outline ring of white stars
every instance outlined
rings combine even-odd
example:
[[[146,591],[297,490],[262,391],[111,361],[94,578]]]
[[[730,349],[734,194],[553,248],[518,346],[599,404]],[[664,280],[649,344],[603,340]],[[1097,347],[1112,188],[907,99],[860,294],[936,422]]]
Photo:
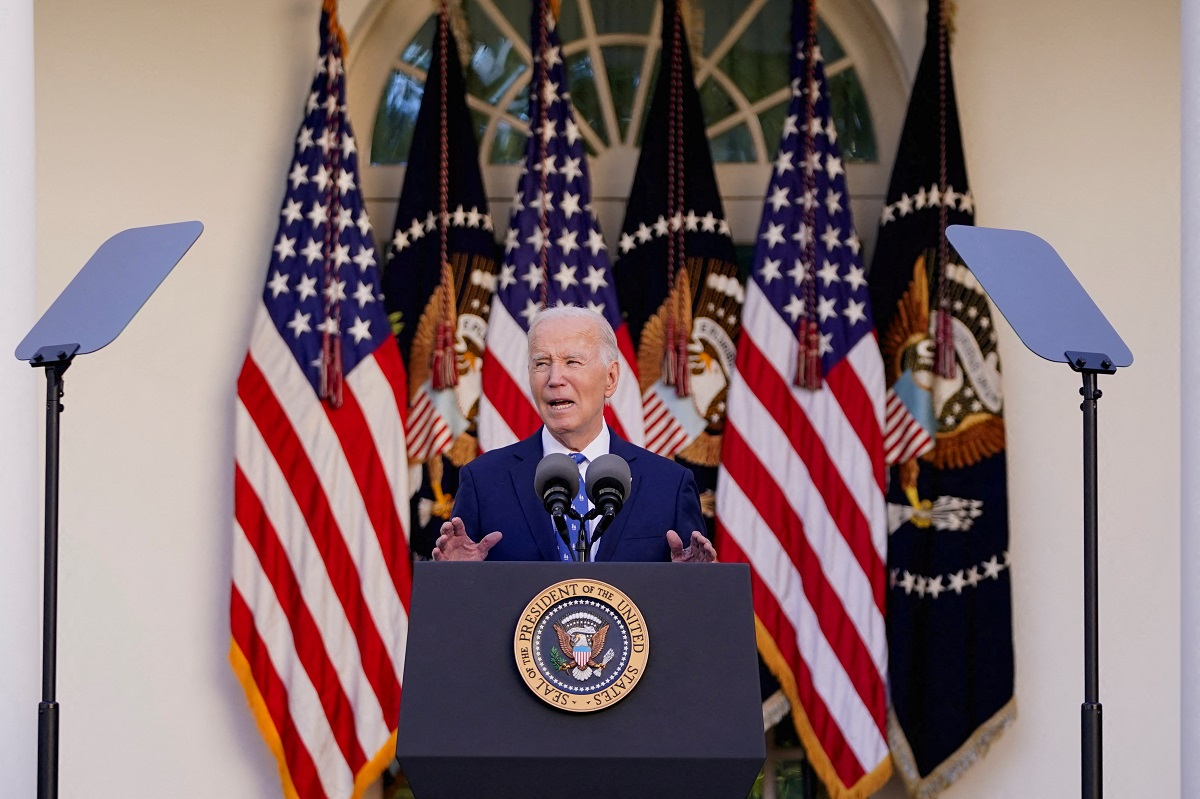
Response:
[[[987,580],[999,580],[1002,573],[1011,567],[1010,553],[1006,550],[999,555],[994,555],[981,563],[947,574],[928,575],[916,574],[907,570],[891,569],[889,575],[889,583],[892,588],[902,589],[906,595],[910,596],[915,593],[919,598],[938,599],[942,593],[951,591],[960,596],[966,588],[975,588]]]
[[[903,192],[896,201],[884,205],[881,214],[881,225],[886,225],[922,210],[930,210],[941,207],[970,214],[974,213],[973,197],[970,191],[958,193],[948,184],[943,192],[936,182],[927,187],[922,186],[914,193]]]

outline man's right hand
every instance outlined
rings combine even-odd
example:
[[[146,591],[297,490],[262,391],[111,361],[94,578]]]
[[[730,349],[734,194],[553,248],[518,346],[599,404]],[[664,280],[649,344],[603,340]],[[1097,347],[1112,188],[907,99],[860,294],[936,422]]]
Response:
[[[460,517],[455,516],[441,526],[439,537],[432,552],[432,558],[436,561],[482,561],[486,559],[489,550],[502,539],[502,533],[496,531],[484,536],[477,544],[467,535],[464,524]]]

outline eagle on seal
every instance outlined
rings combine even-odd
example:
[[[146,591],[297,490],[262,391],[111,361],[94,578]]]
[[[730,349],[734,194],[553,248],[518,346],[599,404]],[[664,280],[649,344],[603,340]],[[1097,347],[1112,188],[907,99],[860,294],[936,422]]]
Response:
[[[557,634],[561,651],[572,658],[559,666],[559,670],[568,671],[577,668],[581,669],[590,668],[600,671],[604,668],[604,664],[596,661],[594,655],[603,651],[604,643],[610,624],[605,624],[589,636],[586,631],[569,632],[556,622],[553,627]]]

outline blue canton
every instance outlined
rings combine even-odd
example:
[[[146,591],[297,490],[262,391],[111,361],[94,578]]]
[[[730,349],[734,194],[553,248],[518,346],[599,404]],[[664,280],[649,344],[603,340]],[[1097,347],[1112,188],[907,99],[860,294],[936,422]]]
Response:
[[[820,48],[812,46],[813,65],[809,75],[802,38],[792,63],[792,95],[757,237],[752,277],[777,312],[794,331],[804,320],[817,319],[822,372],[827,375],[858,341],[873,330],[865,271],[850,211],[843,164],[837,144]],[[807,126],[805,105],[812,95],[816,98]]]
[[[529,105],[530,131],[523,167],[504,245],[504,261],[496,280],[497,297],[525,331],[544,299],[546,305],[577,305],[600,312],[616,330],[621,323],[609,255],[592,208],[587,164],[580,128],[573,118],[566,73],[553,17],[540,0],[533,4],[532,31],[535,53]],[[539,16],[546,15],[546,51],[541,53]],[[546,270],[541,269],[544,250]]]
[[[338,370],[334,354],[340,348],[340,372],[347,375],[361,359],[372,353],[390,332],[380,293],[380,273],[369,221],[359,192],[357,150],[345,103],[345,77],[340,41],[330,28],[328,12],[323,12],[321,22],[322,39],[318,66],[294,148],[294,155],[263,298],[270,317],[315,390],[320,391],[323,366]]]

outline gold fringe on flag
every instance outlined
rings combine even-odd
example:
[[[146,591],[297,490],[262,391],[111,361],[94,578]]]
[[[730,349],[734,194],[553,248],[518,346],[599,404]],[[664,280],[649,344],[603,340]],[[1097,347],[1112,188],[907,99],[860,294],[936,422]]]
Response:
[[[776,679],[791,705],[792,719],[810,764],[832,799],[866,799],[880,789],[889,779],[893,771],[892,758],[884,758],[875,769],[864,775],[854,786],[846,786],[842,784],[833,765],[821,744],[800,702],[795,677],[774,639],[756,613],[755,615],[756,637],[759,653],[764,663]]]
[[[340,57],[344,60],[348,59],[349,53],[346,36],[344,30],[341,26],[338,16],[338,4],[337,0],[324,0],[323,5],[323,11],[329,15],[329,24],[331,33],[337,38],[340,52]]]

